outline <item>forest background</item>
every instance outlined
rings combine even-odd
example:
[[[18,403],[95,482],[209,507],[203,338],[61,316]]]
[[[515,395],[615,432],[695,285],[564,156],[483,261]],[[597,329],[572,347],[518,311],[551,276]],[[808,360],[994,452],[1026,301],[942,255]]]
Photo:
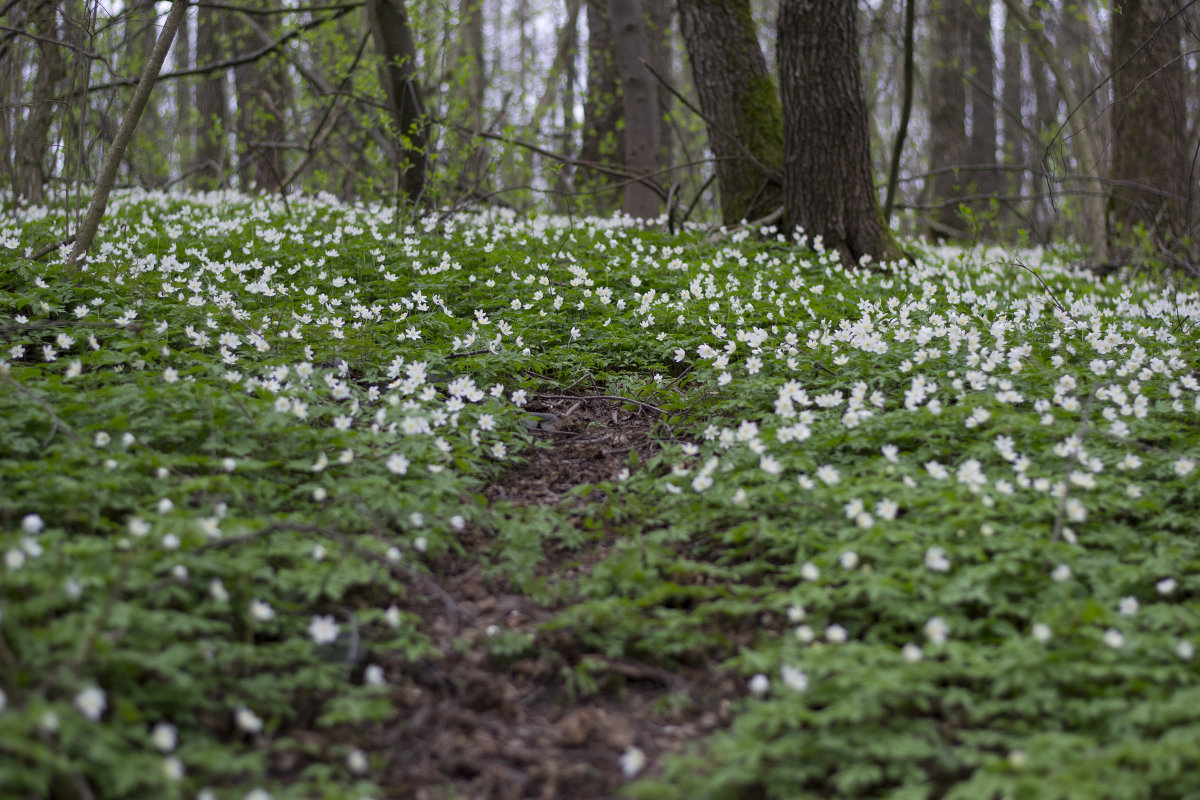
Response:
[[[787,37],[808,44],[830,40],[842,4],[629,0],[405,2],[394,0],[321,4],[258,0],[190,3],[116,179],[117,187],[283,193],[327,191],[339,197],[447,209],[480,203],[577,215],[623,211],[638,217],[729,223],[783,215],[787,124],[846,107],[845,82],[813,90],[833,94],[826,105],[787,89],[803,82],[804,65],[775,63]],[[903,233],[958,239],[1044,243],[1064,233],[1090,246],[1097,264],[1145,257],[1194,266],[1200,153],[1200,93],[1197,48],[1200,4],[1175,0],[1108,2],[871,2],[858,3],[857,37],[868,138],[853,156],[867,166],[885,218]],[[55,196],[75,204],[77,223],[170,7],[164,2],[113,4],[80,0],[11,0],[0,5],[0,173],[14,203],[38,205]],[[800,14],[780,38],[777,15]],[[804,214],[794,211],[784,222],[804,225]],[[850,248],[852,257],[880,247]]]

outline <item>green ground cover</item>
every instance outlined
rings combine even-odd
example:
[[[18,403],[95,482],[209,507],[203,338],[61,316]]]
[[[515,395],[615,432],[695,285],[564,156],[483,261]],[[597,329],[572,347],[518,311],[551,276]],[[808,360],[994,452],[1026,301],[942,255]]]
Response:
[[[630,688],[606,679],[603,659],[735,679],[726,726],[669,749],[640,729],[609,765],[620,791],[642,798],[763,797],[1200,797],[1200,676],[1193,659],[1200,632],[1200,294],[1194,284],[1071,270],[1069,254],[921,248],[914,264],[846,271],[816,243],[756,230],[715,239],[698,230],[674,236],[611,220],[433,217],[397,230],[388,212],[313,198],[282,205],[230,195],[131,195],[116,198],[86,271],[21,258],[64,228],[57,211],[0,215],[0,796],[22,797],[336,798],[406,796],[391,753],[360,733],[395,724],[422,672],[474,651],[497,673],[536,661],[554,666],[546,691],[561,709]],[[606,395],[613,408],[645,417],[650,450],[632,448],[606,476],[584,469],[577,486],[551,505],[498,499],[486,489],[547,448],[545,398]],[[449,564],[466,564],[548,612],[536,625],[469,636],[447,622],[458,599],[443,588]],[[703,699],[678,691],[658,698],[661,710],[703,711]],[[473,796],[448,773],[425,781],[436,797]]]

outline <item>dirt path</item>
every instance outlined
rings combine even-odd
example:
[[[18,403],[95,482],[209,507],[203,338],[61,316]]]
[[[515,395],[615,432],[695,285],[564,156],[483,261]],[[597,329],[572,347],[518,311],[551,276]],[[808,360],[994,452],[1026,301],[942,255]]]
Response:
[[[570,634],[539,629],[561,608],[544,607],[515,592],[504,578],[485,579],[481,566],[492,543],[476,532],[467,554],[444,563],[440,582],[457,607],[457,620],[448,619],[445,602],[431,599],[424,608],[410,608],[433,621],[431,629],[444,659],[387,671],[410,676],[395,720],[370,732],[361,744],[371,755],[386,759],[386,771],[377,778],[392,798],[496,800],[611,798],[628,779],[622,771],[622,756],[640,749],[647,760],[641,774],[654,771],[663,754],[679,750],[729,721],[729,701],[737,687],[714,671],[675,669],[580,651]],[[534,433],[552,445],[526,453],[527,460],[504,474],[485,490],[492,503],[557,505],[572,486],[611,479],[626,465],[631,448],[644,460],[656,448],[650,437],[651,410],[628,411],[608,401],[555,401],[532,406],[554,422],[554,428]],[[606,544],[597,541],[588,553],[566,548],[548,552],[542,568],[547,575],[563,577],[603,558]],[[530,655],[504,663],[494,658],[485,641],[498,634],[531,636]],[[583,661],[599,690],[585,698],[571,691],[569,676]]]

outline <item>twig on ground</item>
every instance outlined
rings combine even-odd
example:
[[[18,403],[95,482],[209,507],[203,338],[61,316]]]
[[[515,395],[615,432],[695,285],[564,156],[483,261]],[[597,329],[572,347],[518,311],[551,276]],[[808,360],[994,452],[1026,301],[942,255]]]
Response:
[[[74,244],[76,236],[73,234],[63,239],[57,241],[43,247],[26,257],[27,260],[35,262],[57,249],[64,246]]]
[[[768,214],[756,220],[736,225],[726,228],[721,228],[708,235],[706,241],[710,244],[714,244],[740,230],[755,230],[764,226],[776,223],[783,217],[784,207],[780,206]]]
[[[486,348],[482,348],[474,350],[456,353],[452,353],[446,356],[446,359],[450,359],[461,358],[484,354],[491,352]]]
[[[65,327],[104,328],[116,328],[123,327],[114,322],[64,319],[60,320],[35,320],[24,323],[12,323],[0,327],[0,333],[22,330],[33,330],[46,328]]]
[[[9,374],[5,373],[2,379],[15,386],[17,390],[29,397],[44,411],[49,415],[54,424],[50,437],[43,445],[43,449],[48,446],[58,428],[62,428],[74,441],[80,441],[80,437],[57,415],[53,408],[34,392],[23,385]]]
[[[203,544],[198,550],[218,549],[248,542],[279,531],[287,530],[318,535],[334,540],[364,558],[381,564],[399,577],[421,585],[426,590],[437,597],[443,604],[451,624],[451,634],[456,636],[463,613],[457,602],[432,578],[406,565],[390,561],[385,556],[362,547],[341,532],[306,523],[284,521],[269,524],[263,528],[238,536],[219,539]]]
[[[592,395],[584,396],[544,394],[539,393],[534,396],[540,399],[578,400],[582,401],[601,400],[607,400],[617,402],[628,402],[654,411],[661,415],[667,414],[662,409],[652,404],[629,397],[613,395]]]

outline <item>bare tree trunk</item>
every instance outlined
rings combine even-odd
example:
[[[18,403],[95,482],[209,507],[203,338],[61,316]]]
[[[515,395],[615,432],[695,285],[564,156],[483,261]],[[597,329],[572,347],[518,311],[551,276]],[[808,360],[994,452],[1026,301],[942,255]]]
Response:
[[[1023,55],[1021,28],[1010,12],[1006,12],[1003,39],[1003,55],[1002,124],[1004,163],[1012,168],[1026,165],[1027,146],[1025,140],[1026,133],[1023,126],[1024,113],[1023,68]],[[1024,171],[1013,169],[1007,172],[1006,193],[1018,197],[1024,189]]]
[[[882,209],[884,222],[890,224],[898,182],[901,159],[910,119],[913,99],[915,78],[915,0],[905,0],[904,23],[904,53],[902,99],[897,131],[893,144],[891,160],[889,166],[887,187],[884,204]]]
[[[225,139],[229,129],[229,113],[225,75],[223,70],[208,74],[196,88],[196,107],[197,113],[194,176],[192,182],[195,188],[206,190],[218,189],[226,184],[228,159]],[[221,47],[221,14],[216,10],[208,7],[199,9],[196,54],[197,65],[213,64],[223,60],[225,48]]]
[[[1053,171],[1062,167],[1066,160],[1064,142],[1057,134],[1057,121],[1059,117],[1059,99],[1053,76],[1040,67],[1043,63],[1037,46],[1030,38],[1026,44],[1026,60],[1030,64],[1035,106],[1035,122],[1029,162],[1035,176],[1032,187],[1042,196],[1034,201],[1034,222],[1039,240],[1048,241],[1054,238],[1053,228],[1056,221],[1054,202],[1058,187],[1053,178]],[[1016,24],[1024,31],[1024,26],[1011,10],[1006,9]],[[1039,6],[1033,13],[1039,15],[1032,18],[1040,24],[1042,13]]]
[[[719,188],[723,223],[730,225],[764,216],[782,205],[783,122],[779,96],[760,47],[749,0],[679,0],[681,27],[691,62],[694,81],[705,120]]]
[[[1123,234],[1128,235],[1140,224],[1164,241],[1186,234],[1194,225],[1193,188],[1191,156],[1188,146],[1185,93],[1186,83],[1182,57],[1183,22],[1174,0],[1126,0],[1113,14],[1112,72],[1116,102],[1113,109],[1114,133],[1111,177],[1117,182],[1113,189],[1113,217]]]
[[[625,124],[623,132],[625,163],[631,172],[655,181],[654,173],[658,170],[661,147],[661,122],[658,98],[658,84],[646,68],[649,53],[644,12],[640,0],[609,0],[609,12],[614,44],[614,59],[621,83],[621,93]],[[650,187],[639,181],[629,181],[624,185],[622,210],[634,218],[653,219],[659,215],[660,207],[659,195]]]
[[[401,188],[412,205],[420,204],[425,195],[427,162],[426,143],[426,120],[418,81],[415,43],[403,0],[367,0],[365,9],[377,50],[383,61],[380,80],[396,129],[396,156]]]
[[[570,157],[575,151],[576,121],[575,117],[576,89],[579,78],[578,72],[579,42],[578,30],[579,24],[579,15],[583,5],[582,0],[567,0],[569,25],[569,33],[565,48],[564,79],[561,99],[562,119],[561,142],[560,152]],[[558,172],[558,187],[565,197],[573,187],[573,169],[564,164]]]
[[[0,49],[0,169],[16,196],[17,176],[13,155],[18,134],[15,128],[15,123],[19,116],[16,112],[22,101],[23,82],[19,79],[24,75],[23,59],[18,49],[12,46]],[[25,24],[23,10],[18,6],[9,12],[8,23],[15,28],[22,28]]]
[[[813,242],[820,237],[826,248],[837,250],[847,268],[858,264],[866,254],[878,260],[893,260],[901,256],[897,243],[884,223],[872,178],[867,112],[860,71],[857,26],[857,4],[838,0],[781,0],[778,28],[778,56],[784,124],[784,169],[785,229],[803,228]]]
[[[1083,194],[1082,203],[1086,241],[1091,248],[1093,258],[1100,262],[1106,261],[1108,256],[1107,236],[1105,215],[1106,195],[1098,173],[1100,163],[1097,149],[1085,114],[1076,114],[1070,119],[1073,141],[1078,147],[1076,160],[1083,179]],[[1019,0],[1004,0],[1006,6],[1022,24],[1033,40],[1042,58],[1053,72],[1060,92],[1071,111],[1081,109],[1081,104],[1066,72],[1064,59],[1051,42],[1040,25],[1036,24]]]
[[[280,144],[286,137],[285,87],[282,65],[276,56],[269,57],[235,67],[234,71],[237,112],[238,160],[237,171],[242,190],[278,191],[285,172]],[[259,36],[245,21],[230,16],[230,27],[236,31],[234,38],[237,52],[250,52],[258,46]],[[255,0],[250,7],[267,10],[277,7],[275,0]]]
[[[164,135],[159,110],[155,104],[149,104],[142,117],[124,165],[127,176],[144,187],[159,185],[165,181],[169,174],[169,153],[156,143],[161,142]],[[156,43],[158,33],[157,16],[154,0],[138,0],[127,3],[123,23],[123,49],[121,61],[130,65],[124,74],[135,74],[150,58]]]
[[[671,12],[675,4],[674,0],[642,0],[647,32],[648,55],[647,64],[671,86],[673,80],[670,48],[671,34]],[[669,117],[673,102],[673,95],[663,89],[657,79],[650,77],[654,82],[658,97],[658,112],[660,148],[659,159],[660,166],[673,165],[672,147],[673,139]],[[670,176],[664,176],[664,183],[673,180]]]
[[[967,147],[967,160],[972,169],[968,182],[970,194],[993,196],[1000,191],[999,173],[995,168],[998,163],[996,154],[997,136],[995,61],[992,45],[991,18],[991,2],[974,2],[965,12],[968,52],[969,88],[967,93],[970,106],[971,127]],[[986,200],[972,204],[977,212],[987,211],[989,204]],[[994,229],[989,225],[985,231],[994,236]]]
[[[580,155],[580,161],[593,163],[624,164],[624,143],[619,131],[623,118],[623,108],[619,100],[618,76],[613,57],[613,40],[608,11],[608,0],[587,0],[588,49],[587,70],[587,90],[584,109],[584,124]],[[588,174],[587,186],[581,186],[577,179],[576,187],[593,190],[592,201],[598,213],[608,213],[618,206],[616,193],[600,191],[614,182],[607,174],[594,171]]]
[[[192,82],[187,79],[178,79],[174,83],[176,109],[175,132],[175,153],[180,171],[184,171],[189,163],[190,152],[192,144],[191,137],[192,130],[193,100]],[[191,68],[191,15],[185,15],[181,22],[172,47],[174,70],[185,70]]]
[[[484,111],[486,80],[486,69],[484,45],[483,0],[460,0],[461,36],[458,63],[460,74],[465,73],[470,127],[476,132],[482,131],[484,127]],[[464,186],[474,187],[482,181],[488,160],[487,151],[480,139],[472,142],[463,177]]]
[[[114,141],[106,155],[88,211],[76,235],[68,263],[77,264],[89,249],[105,212],[107,200],[126,149],[135,132],[181,20],[187,11],[188,0],[174,0],[150,58],[143,70],[138,84]]]
[[[59,40],[57,17],[59,11],[57,2],[31,2],[28,9],[27,24],[30,31],[40,38],[37,42],[37,65],[27,121],[16,137],[16,197],[38,206],[45,201],[45,183],[47,179],[45,160],[49,134],[54,118],[54,97],[65,75],[64,59],[58,45],[44,39]]]
[[[958,200],[967,194],[966,182],[971,173],[959,171],[968,161],[968,143],[965,123],[967,116],[965,81],[966,57],[965,15],[970,9],[960,0],[936,0],[932,9],[931,28],[932,64],[929,71],[930,137],[930,166],[932,174],[932,199],[942,207],[932,212],[929,224],[935,237],[961,237],[966,235],[965,225],[958,208]]]

